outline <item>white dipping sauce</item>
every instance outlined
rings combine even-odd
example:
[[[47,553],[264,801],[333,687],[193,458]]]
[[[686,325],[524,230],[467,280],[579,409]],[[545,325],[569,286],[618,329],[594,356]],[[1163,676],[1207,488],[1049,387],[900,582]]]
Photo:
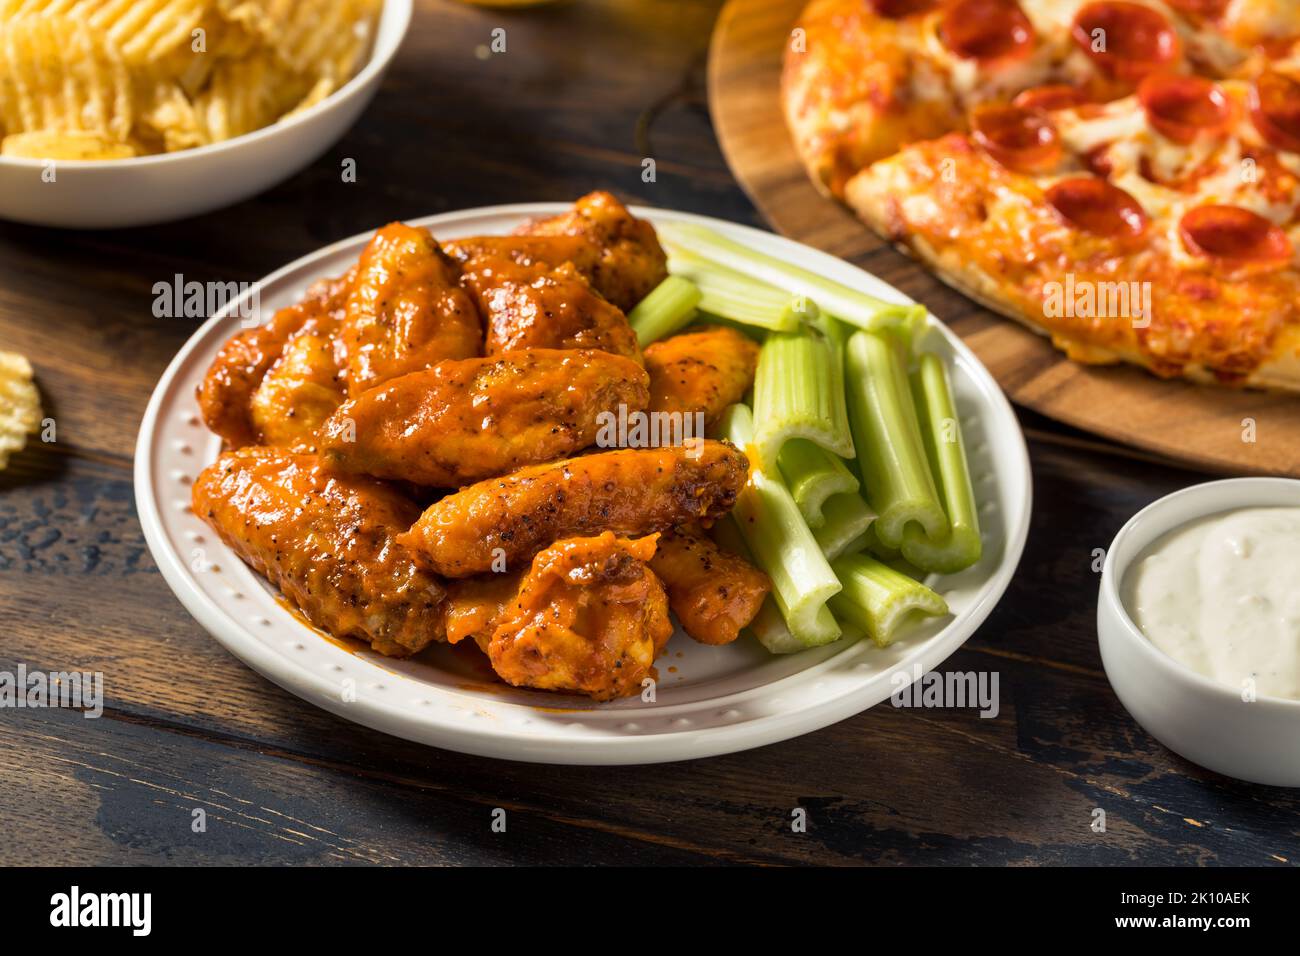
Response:
[[[1258,507],[1230,511],[1203,518],[1163,535],[1141,553],[1125,575],[1123,601],[1133,621],[1156,647],[1199,673],[1240,692],[1253,685],[1255,695],[1300,699],[1300,507]]]

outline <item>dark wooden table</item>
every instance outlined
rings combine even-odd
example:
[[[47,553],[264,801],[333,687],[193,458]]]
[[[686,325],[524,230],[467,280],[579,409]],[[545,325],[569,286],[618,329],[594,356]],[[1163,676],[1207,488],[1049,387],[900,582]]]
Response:
[[[702,87],[705,50],[717,3],[706,0],[592,0],[514,13],[422,0],[412,32],[373,107],[343,141],[307,171],[249,203],[189,221],[132,231],[76,233],[0,224],[0,346],[31,356],[58,442],[31,446],[0,477],[0,669],[103,671],[107,706],[97,721],[66,710],[0,710],[0,863],[563,863],[1284,864],[1300,860],[1300,796],[1223,779],[1172,756],[1135,725],[1110,691],[1096,651],[1094,555],[1137,508],[1202,476],[1141,460],[1025,413],[1037,499],[1027,552],[1005,600],[947,666],[1000,673],[1001,715],[984,721],[968,710],[901,710],[885,705],[800,739],[726,757],[645,768],[549,768],[474,758],[400,741],[340,720],[271,685],[231,657],[184,612],[153,565],[134,512],[131,465],[137,427],[154,382],[196,323],[151,317],[152,285],[181,271],[188,280],[252,280],[321,245],[398,218],[498,202],[569,199],[598,186],[636,201],[762,224],[730,177],[712,136]],[[507,28],[507,52],[482,59],[476,52],[497,25]],[[357,159],[359,183],[339,181],[344,157]],[[807,833],[790,831],[793,808],[808,810]],[[962,307],[956,296],[929,303],[941,316]],[[509,811],[507,833],[491,830],[494,807]],[[642,158],[656,159],[657,181],[642,181]],[[192,832],[193,810],[206,810],[207,832]],[[887,275],[915,268],[901,259],[882,263]],[[1092,831],[1095,807],[1106,810],[1106,832]]]

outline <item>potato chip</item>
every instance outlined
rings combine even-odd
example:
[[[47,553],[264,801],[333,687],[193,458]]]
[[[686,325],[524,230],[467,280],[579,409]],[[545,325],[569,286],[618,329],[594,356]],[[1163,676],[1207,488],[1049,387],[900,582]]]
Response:
[[[258,55],[224,62],[216,67],[206,90],[199,94],[194,104],[199,127],[211,142],[218,142],[256,130],[274,122],[307,94],[310,87],[307,81],[294,75],[272,57],[264,52]]]
[[[130,158],[138,153],[132,145],[107,138],[96,132],[36,130],[8,135],[0,139],[0,155],[16,157],[57,160],[97,160]]]
[[[188,47],[193,41],[192,34],[212,5],[212,0],[8,0],[3,12],[4,19],[34,15],[67,17],[87,25],[110,45],[121,50],[124,60],[131,65],[142,65],[156,62],[181,47]]]
[[[26,17],[7,22],[0,32],[0,124],[6,134],[43,130],[64,132],[79,131],[97,133],[109,140],[127,141],[133,122],[130,78],[118,52],[93,34],[82,22],[62,17]]]
[[[330,77],[341,83],[354,73],[371,44],[375,24],[383,0],[217,0],[228,19],[244,23],[273,49],[277,57],[296,72]]]
[[[171,151],[193,148],[207,144],[210,140],[201,125],[194,105],[177,81],[159,80],[149,94],[141,97],[136,134],[146,141],[159,143],[162,150]]]
[[[7,466],[10,454],[21,450],[26,444],[27,436],[37,432],[42,422],[42,412],[39,393],[33,379],[33,371],[27,359],[18,353],[0,351],[0,470]]]
[[[305,111],[325,99],[337,89],[337,84],[334,79],[327,77],[322,77],[295,106],[278,119],[283,120]]]

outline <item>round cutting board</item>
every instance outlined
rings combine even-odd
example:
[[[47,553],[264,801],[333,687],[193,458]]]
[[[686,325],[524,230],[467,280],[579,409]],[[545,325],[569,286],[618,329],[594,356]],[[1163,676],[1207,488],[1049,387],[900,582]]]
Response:
[[[805,0],[731,0],[721,12],[712,39],[708,75],[711,111],[717,134],[731,169],[772,227],[781,233],[854,262],[922,302],[966,340],[1013,401],[1062,422],[1169,459],[1214,472],[1300,476],[1300,397],[1198,386],[1159,379],[1132,367],[1088,367],[1069,361],[1044,338],[994,314],[942,284],[933,274],[876,236],[844,207],[818,193],[810,182],[788,136],[779,101],[780,70],[785,47]]]

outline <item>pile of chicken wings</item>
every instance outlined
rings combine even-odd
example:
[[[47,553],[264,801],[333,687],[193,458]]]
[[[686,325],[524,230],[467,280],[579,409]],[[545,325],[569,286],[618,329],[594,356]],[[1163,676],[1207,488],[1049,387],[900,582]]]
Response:
[[[666,257],[650,224],[634,217],[611,194],[583,196],[566,214],[527,222],[515,234],[439,242],[426,230],[395,222],[379,230],[345,276],[314,285],[301,301],[227,341],[197,392],[205,421],[227,448],[193,483],[193,508],[245,562],[269,580],[315,626],[338,638],[360,639],[384,655],[409,656],[436,642],[473,640],[507,684],[610,699],[639,692],[671,634],[670,607],[690,637],[709,645],[732,642],[755,615],[771,586],[764,573],[716,544],[705,529],[730,510],[749,473],[743,451],[716,440],[656,447],[596,447],[601,421],[621,411],[698,413],[710,424],[751,386],[759,349],[748,337],[725,326],[697,326],[642,349],[625,315],[667,275]]]

